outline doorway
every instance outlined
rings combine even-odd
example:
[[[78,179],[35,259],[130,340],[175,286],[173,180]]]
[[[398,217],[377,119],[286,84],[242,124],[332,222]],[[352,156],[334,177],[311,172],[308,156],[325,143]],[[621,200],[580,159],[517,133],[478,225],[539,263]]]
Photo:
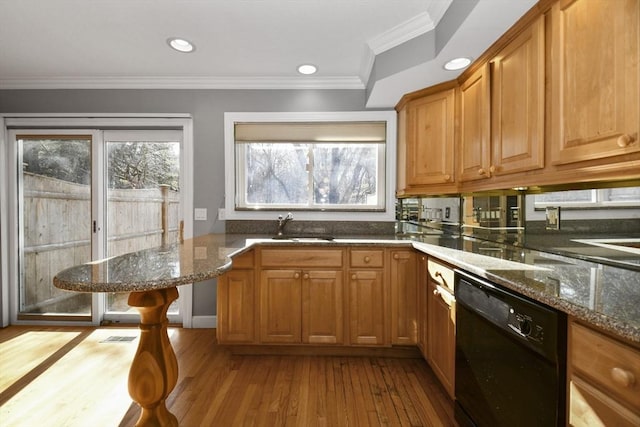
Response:
[[[15,181],[9,180],[9,247],[16,248],[8,254],[10,283],[11,323],[84,323],[97,324],[105,320],[111,322],[138,323],[138,313],[127,305],[128,294],[85,294],[62,291],[53,286],[52,279],[58,271],[73,265],[174,242],[180,237],[190,238],[192,225],[188,212],[192,212],[192,199],[184,189],[192,190],[190,120],[181,120],[188,123],[189,137],[184,128],[120,130],[116,129],[41,129],[13,127],[8,130],[8,156],[16,162],[8,161],[9,176],[16,176]],[[182,286],[180,290],[180,298],[170,307],[169,322],[191,325],[191,286]]]

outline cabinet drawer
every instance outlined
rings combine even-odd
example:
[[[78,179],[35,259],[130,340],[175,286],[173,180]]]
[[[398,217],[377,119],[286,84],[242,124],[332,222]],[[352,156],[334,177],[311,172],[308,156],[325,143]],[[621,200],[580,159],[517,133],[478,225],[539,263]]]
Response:
[[[237,269],[249,269],[254,267],[254,252],[253,250],[246,252],[232,257],[232,268]]]
[[[342,249],[313,249],[309,247],[302,246],[294,249],[262,249],[261,256],[261,267],[276,267],[280,268],[291,267],[297,268],[308,267],[343,267],[343,253]]]
[[[620,401],[625,402],[640,411],[640,352],[628,346],[618,342],[604,335],[572,322],[571,327],[571,362],[574,369],[580,376],[590,379],[604,389],[607,393],[616,396]]]
[[[350,266],[359,268],[364,267],[383,267],[384,263],[384,250],[368,250],[352,249],[350,252]]]
[[[435,282],[441,286],[447,289],[453,294],[454,288],[454,271],[450,268],[430,258],[429,258],[427,262],[427,268],[430,278]]]
[[[572,427],[603,426],[632,427],[640,426],[640,415],[629,410],[619,404],[597,389],[575,376],[570,383],[570,400],[569,423]]]

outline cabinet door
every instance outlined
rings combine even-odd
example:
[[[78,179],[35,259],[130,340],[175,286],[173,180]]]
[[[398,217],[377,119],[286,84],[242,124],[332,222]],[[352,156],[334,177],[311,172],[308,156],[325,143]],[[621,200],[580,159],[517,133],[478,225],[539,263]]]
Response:
[[[301,343],[301,274],[299,270],[262,270],[260,280],[260,338],[262,343]]]
[[[490,117],[489,68],[488,62],[470,76],[460,87],[460,142],[461,146],[460,155],[460,181],[471,181],[490,177]]]
[[[218,341],[222,343],[252,343],[256,340],[254,331],[255,325],[255,306],[254,301],[255,295],[253,270],[231,270],[223,275],[218,279],[217,296],[218,301],[217,322],[217,333]]]
[[[343,338],[344,321],[343,312],[343,271],[303,271],[302,292],[302,339],[303,343],[322,344],[343,344]]]
[[[544,112],[545,68],[544,17],[540,17],[511,42],[492,60],[491,99],[492,134],[491,151],[492,161],[489,169],[492,174],[498,175],[543,168],[544,164]]]
[[[609,0],[561,0],[554,5],[552,11],[551,88],[552,92],[552,164],[562,164],[608,157],[640,151],[640,145],[638,141],[640,96],[638,63],[639,57],[638,34],[639,4],[637,0],[620,0],[613,3]]]
[[[441,288],[433,281],[429,279],[428,312],[428,336],[427,340],[428,356],[428,361],[434,372],[441,382],[451,398],[454,398],[455,349],[455,303],[452,296],[447,292]]]
[[[413,250],[391,250],[390,274],[391,300],[391,338],[392,344],[407,345],[414,345],[417,341],[417,272],[416,255]]]
[[[357,345],[385,345],[385,304],[383,274],[382,270],[375,270],[352,270],[349,274],[349,307],[350,343]]]
[[[427,312],[428,289],[427,268],[427,255],[418,255],[418,281],[417,279],[418,303],[418,346],[424,358],[427,359],[427,341],[428,337],[427,330],[428,323]]]
[[[455,91],[453,89],[412,101],[407,107],[407,126],[406,181],[408,187],[452,182],[454,175],[454,113]]]

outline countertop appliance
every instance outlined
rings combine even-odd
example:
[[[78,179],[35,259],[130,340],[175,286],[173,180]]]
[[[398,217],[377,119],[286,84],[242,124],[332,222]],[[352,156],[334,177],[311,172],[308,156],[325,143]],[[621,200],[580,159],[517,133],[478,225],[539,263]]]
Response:
[[[455,418],[461,426],[520,426],[564,426],[566,417],[566,315],[558,311],[464,272],[456,269],[455,293],[457,303],[456,320]]]

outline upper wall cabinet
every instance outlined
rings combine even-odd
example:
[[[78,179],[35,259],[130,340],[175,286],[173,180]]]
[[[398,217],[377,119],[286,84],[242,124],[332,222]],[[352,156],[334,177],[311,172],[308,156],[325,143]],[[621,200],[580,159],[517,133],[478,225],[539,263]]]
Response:
[[[455,170],[454,155],[455,141],[454,136],[455,122],[455,91],[452,87],[413,99],[405,104],[399,112],[398,165],[398,195],[417,193],[422,193],[426,191],[455,189]]]
[[[640,125],[639,112],[640,99],[638,62],[639,58],[638,30],[639,0],[620,0],[613,2],[609,0],[561,0],[552,7],[551,91],[552,100],[551,113],[553,148],[551,152],[553,164],[565,164],[632,153],[640,151],[638,135]]]
[[[483,65],[460,85],[460,140],[461,144],[460,157],[460,181],[467,182],[490,177],[490,164],[491,160],[490,151],[490,103],[489,80],[489,63]]]
[[[491,163],[488,171],[493,175],[499,175],[544,168],[544,124],[545,64],[544,17],[540,16],[533,24],[529,26],[495,56],[491,62]]]

